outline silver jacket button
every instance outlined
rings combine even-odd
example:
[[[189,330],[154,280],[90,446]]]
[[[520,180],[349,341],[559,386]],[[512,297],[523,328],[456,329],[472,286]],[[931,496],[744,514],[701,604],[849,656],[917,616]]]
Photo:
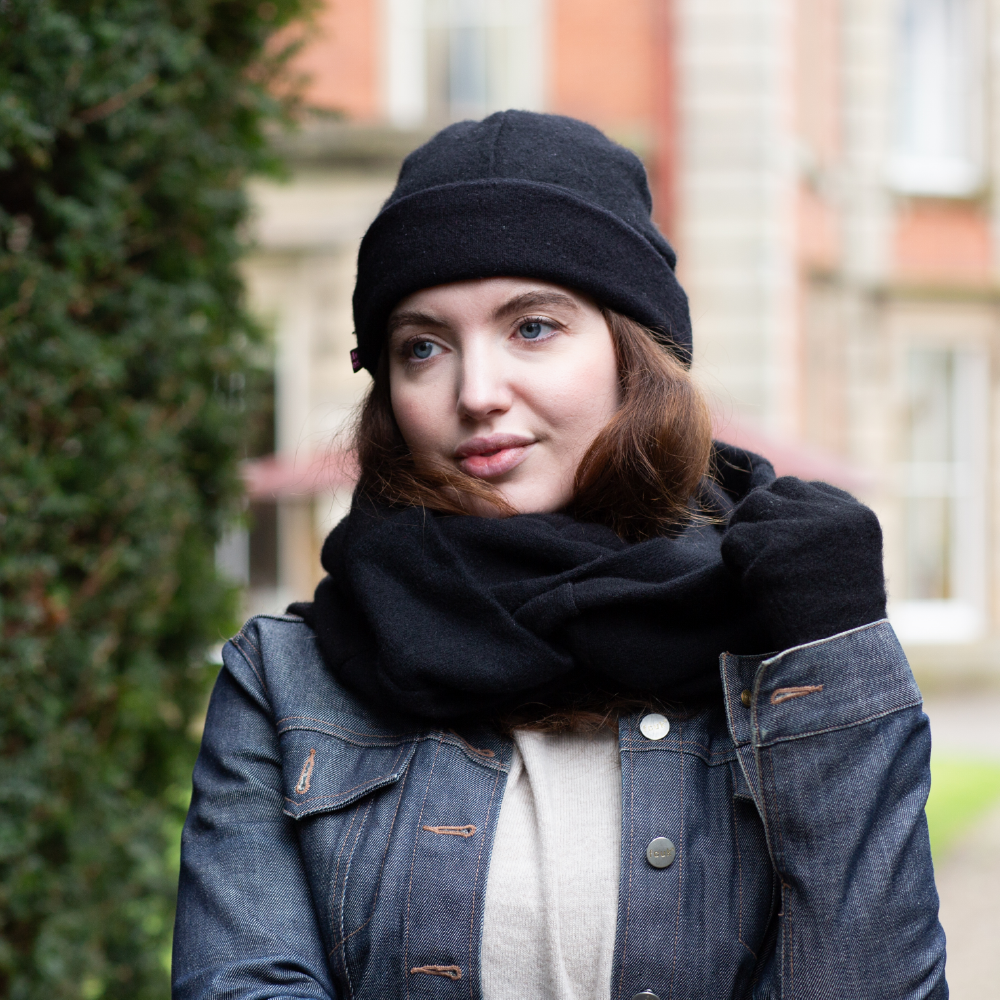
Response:
[[[647,848],[646,854],[648,862],[655,868],[665,868],[670,866],[675,858],[675,847],[669,839],[664,837],[658,837],[651,841]]]
[[[651,991],[645,990],[633,996],[631,1000],[659,1000],[659,997]]]
[[[661,714],[657,713],[651,713],[644,716],[641,721],[639,727],[643,736],[650,740],[656,741],[665,737],[670,732],[670,724],[667,718]]]

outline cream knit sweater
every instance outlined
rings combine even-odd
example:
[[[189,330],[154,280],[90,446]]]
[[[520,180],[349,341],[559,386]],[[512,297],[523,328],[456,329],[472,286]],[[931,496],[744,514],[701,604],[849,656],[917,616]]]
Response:
[[[514,732],[515,753],[500,810],[486,892],[482,954],[483,1000],[608,1000],[616,927],[620,862],[621,776],[617,734],[607,729],[597,734],[547,734],[522,730]]]

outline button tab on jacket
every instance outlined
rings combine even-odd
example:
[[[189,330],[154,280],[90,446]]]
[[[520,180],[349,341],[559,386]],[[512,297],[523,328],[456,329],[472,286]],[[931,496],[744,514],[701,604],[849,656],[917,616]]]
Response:
[[[675,847],[669,839],[664,837],[658,837],[651,841],[647,848],[646,854],[648,862],[655,868],[667,868],[672,864],[675,858]]]
[[[660,713],[649,713],[642,718],[639,727],[643,736],[650,740],[655,741],[662,739],[670,732],[670,724],[668,719]]]

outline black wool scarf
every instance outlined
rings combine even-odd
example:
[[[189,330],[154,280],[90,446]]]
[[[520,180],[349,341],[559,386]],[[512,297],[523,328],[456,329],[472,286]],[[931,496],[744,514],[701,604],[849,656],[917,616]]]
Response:
[[[317,587],[313,603],[290,606],[314,628],[326,663],[342,683],[374,704],[436,723],[501,712],[529,702],[568,706],[594,692],[657,697],[675,704],[701,701],[720,690],[718,658],[723,651],[752,652],[763,642],[736,577],[726,568],[720,554],[721,524],[693,523],[677,534],[629,544],[605,526],[580,522],[565,514],[521,515],[498,519],[436,514],[421,508],[385,509],[357,496],[349,515],[327,536],[321,561],[328,574]],[[774,481],[774,472],[767,460],[725,445],[716,445],[714,502],[724,512],[753,488]]]

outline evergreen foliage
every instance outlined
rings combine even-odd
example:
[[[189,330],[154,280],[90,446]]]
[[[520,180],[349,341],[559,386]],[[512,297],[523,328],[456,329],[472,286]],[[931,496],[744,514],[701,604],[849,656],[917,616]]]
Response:
[[[15,998],[166,998],[166,965],[176,874],[173,853],[196,747],[196,720],[213,674],[204,652],[233,626],[235,590],[216,575],[212,552],[221,528],[237,509],[246,388],[261,337],[243,310],[237,266],[247,173],[273,168],[263,127],[288,109],[275,95],[287,52],[274,32],[303,14],[303,0],[0,0],[0,996]]]

